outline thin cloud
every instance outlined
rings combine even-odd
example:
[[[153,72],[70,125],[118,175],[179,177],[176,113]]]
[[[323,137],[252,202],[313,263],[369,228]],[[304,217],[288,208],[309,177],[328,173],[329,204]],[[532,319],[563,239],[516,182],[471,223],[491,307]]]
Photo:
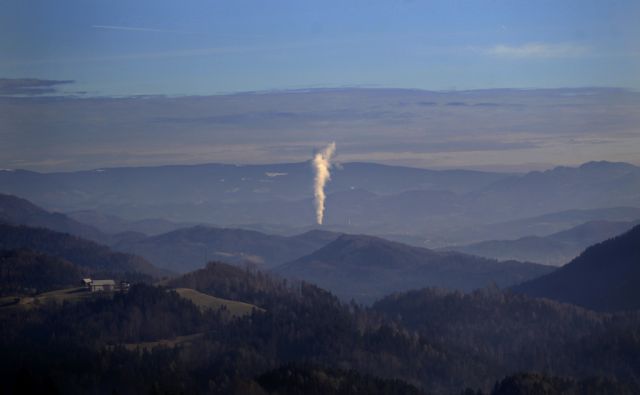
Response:
[[[0,78],[0,96],[33,96],[58,93],[58,88],[60,85],[71,84],[76,81],[71,80],[51,80],[32,78],[18,78],[14,79],[4,78]]]
[[[288,51],[302,49],[314,46],[322,45],[322,43],[291,43],[287,44],[264,46],[237,46],[215,47],[161,51],[157,52],[143,52],[119,54],[100,56],[55,58],[28,60],[19,60],[11,62],[3,62],[0,58],[0,63],[16,65],[23,64],[44,64],[59,63],[57,64],[84,62],[100,62],[109,61],[132,60],[158,59],[217,55],[240,54],[258,52],[281,51]]]
[[[582,56],[588,54],[591,50],[586,46],[567,43],[558,44],[542,43],[527,43],[519,46],[512,46],[499,44],[484,50],[484,52],[490,55],[495,56],[517,58],[557,58]]]
[[[123,26],[107,25],[93,25],[90,27],[94,29],[113,30],[124,31],[147,32],[172,33],[191,33],[189,32],[175,30],[161,29],[138,27]]]

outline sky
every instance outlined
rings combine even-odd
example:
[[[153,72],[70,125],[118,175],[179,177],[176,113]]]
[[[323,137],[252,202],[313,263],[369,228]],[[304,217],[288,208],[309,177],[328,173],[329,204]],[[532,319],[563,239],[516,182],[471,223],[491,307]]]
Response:
[[[516,0],[438,1],[298,1],[261,1],[58,0],[5,0],[0,3],[0,77],[75,81],[62,88],[63,92],[94,96],[155,94],[174,95],[204,95],[233,92],[324,87],[393,87],[438,90],[504,88],[536,88],[606,86],[640,89],[640,1],[520,1]]]
[[[640,1],[544,0],[407,1],[195,0],[0,0],[0,168],[60,171],[119,166],[204,163],[269,163],[308,160],[315,150],[335,140],[338,160],[376,162],[435,168],[464,168],[521,171],[600,160],[639,162],[640,142]]]

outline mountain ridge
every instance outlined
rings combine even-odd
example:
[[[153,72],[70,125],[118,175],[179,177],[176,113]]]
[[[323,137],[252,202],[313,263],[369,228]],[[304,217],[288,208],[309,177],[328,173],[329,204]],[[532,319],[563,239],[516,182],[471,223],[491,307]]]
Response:
[[[236,228],[225,228],[201,225],[183,228],[162,234],[131,241],[125,240],[113,246],[117,249],[140,255],[161,266],[170,270],[182,273],[203,267],[210,260],[218,260],[238,264],[250,263],[264,269],[268,269],[278,264],[310,253],[339,235],[321,230],[310,231],[290,237],[263,233],[258,231]]]
[[[457,251],[490,258],[522,260],[557,266],[561,266],[576,257],[586,248],[592,245],[623,233],[637,225],[640,221],[613,221],[595,220],[546,236],[527,236],[509,240],[491,240],[465,245],[448,247],[442,250]]]
[[[62,213],[50,212],[34,204],[28,200],[17,196],[0,193],[0,222],[3,222],[16,225],[25,225],[46,228],[90,239],[94,241],[103,241],[109,237],[93,226],[77,221]]]
[[[343,235],[311,254],[275,267],[272,271],[277,274],[289,278],[309,281],[331,291],[344,299],[354,298],[359,301],[370,302],[389,293],[430,286],[468,290],[479,288],[494,283],[501,285],[510,285],[553,271],[552,267],[537,264],[512,261],[503,262],[454,252],[440,252],[364,235]]]
[[[559,167],[543,172],[531,172],[524,174],[482,172],[466,170],[434,170],[358,162],[336,164],[332,171],[332,179],[326,189],[326,226],[333,230],[346,233],[366,233],[382,235],[403,234],[432,239],[459,233],[454,231],[573,209],[594,209],[619,206],[640,207],[640,168],[630,164],[600,162],[588,163],[580,167]],[[92,171],[57,173],[0,172],[0,191],[24,197],[47,209],[62,212],[92,210],[130,220],[158,218],[175,222],[209,223],[226,227],[247,224],[261,224],[273,229],[294,229],[314,225],[312,170],[308,162],[294,163],[240,166],[211,164],[199,165],[133,167],[98,169]],[[449,238],[437,247],[473,241]]]

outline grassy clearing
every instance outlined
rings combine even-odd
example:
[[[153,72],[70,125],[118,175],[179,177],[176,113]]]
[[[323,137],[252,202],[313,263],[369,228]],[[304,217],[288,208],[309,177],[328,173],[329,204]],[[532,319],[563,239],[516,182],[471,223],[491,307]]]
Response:
[[[51,291],[33,296],[24,296],[6,297],[0,298],[0,308],[4,307],[6,308],[11,307],[30,308],[40,304],[55,303],[60,304],[66,301],[74,302],[98,296],[98,294],[89,292],[83,287],[72,287],[74,288],[69,288]],[[108,293],[104,293],[104,295],[108,295]]]
[[[100,293],[94,293],[86,291],[83,287],[73,287],[64,289],[56,290],[32,296],[9,296],[0,298],[0,308],[31,308],[41,304],[53,303],[60,304],[64,302],[75,302],[91,298],[100,297],[112,297],[113,293],[108,292]],[[251,313],[253,309],[264,311],[264,310],[254,305],[247,303],[219,298],[188,288],[178,288],[174,290],[182,297],[189,300],[202,309],[210,309],[217,310],[224,306],[234,317],[240,317]]]
[[[202,309],[211,309],[215,310],[219,309],[224,305],[232,315],[237,317],[246,315],[251,313],[254,308],[260,311],[264,311],[264,310],[254,305],[242,302],[219,298],[188,288],[176,288],[175,291],[182,297],[191,301]]]

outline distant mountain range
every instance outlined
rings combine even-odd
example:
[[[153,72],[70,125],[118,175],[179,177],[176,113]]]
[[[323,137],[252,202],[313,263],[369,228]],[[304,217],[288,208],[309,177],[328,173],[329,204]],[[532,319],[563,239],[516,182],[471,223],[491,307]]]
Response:
[[[503,260],[510,259],[535,262],[544,264],[560,266],[568,262],[580,254],[585,248],[623,233],[637,225],[640,221],[627,221],[623,222],[605,221],[591,221],[572,228],[543,237],[537,236],[529,236],[511,240],[502,240],[488,241],[462,246],[451,247],[447,249],[485,257]]]
[[[348,300],[352,298],[362,302],[371,302],[389,293],[432,286],[469,291],[495,283],[500,286],[512,285],[554,271],[552,267],[542,265],[512,261],[504,262],[453,252],[438,252],[423,248],[414,247],[370,236],[356,235],[342,235],[332,242],[308,255],[274,268],[273,273],[290,278],[309,281],[331,291],[342,298]]]
[[[501,238],[512,237],[520,237],[530,235],[544,236],[574,227],[587,222],[601,220],[620,222],[625,221],[640,219],[640,207],[604,207],[606,208],[586,209],[573,209],[550,213],[538,216],[487,225],[485,230],[493,234],[497,233],[501,235]]]
[[[579,167],[558,167],[548,171],[523,174],[491,173],[461,170],[439,171],[365,163],[347,163],[335,168],[327,190],[326,229],[339,232],[417,237],[427,241],[426,246],[434,247],[502,238],[508,222],[569,210],[590,210],[614,207],[640,207],[640,168],[626,163],[590,162]],[[264,226],[292,234],[314,224],[311,184],[312,175],[308,162],[285,164],[236,166],[218,164],[105,169],[63,173],[38,173],[20,170],[0,172],[0,191],[24,197],[50,210],[62,212],[81,211],[73,216],[113,230],[125,227],[109,218],[88,214],[87,210],[137,221],[152,218],[171,221],[163,224],[139,223],[130,230],[158,233],[173,230],[171,223],[209,223],[227,227]],[[549,233],[577,225],[581,222],[551,229]],[[524,233],[507,237],[520,237],[537,233]],[[596,217],[581,221],[607,219],[613,218]],[[499,223],[505,226],[488,226]]]
[[[99,238],[108,240],[113,249],[143,257],[161,268],[180,273],[202,268],[209,261],[215,260],[239,264],[251,263],[261,270],[272,270],[284,276],[307,280],[334,291],[343,297],[370,301],[389,292],[431,285],[466,290],[483,286],[494,282],[501,285],[511,285],[551,271],[551,267],[515,262],[503,262],[451,252],[437,252],[368,236],[343,235],[327,231],[313,230],[292,236],[272,235],[250,230],[199,226],[182,228],[154,236],[147,236],[141,233],[127,232],[114,235],[103,234],[94,228],[86,226],[62,214],[51,214],[23,199],[5,196],[6,211],[11,211],[15,223],[26,220],[37,225],[71,231],[77,235],[93,230]],[[99,248],[102,254],[110,254],[109,249],[72,236],[47,230],[5,225],[4,238],[10,240],[22,234],[18,241],[7,242],[5,248],[31,248],[37,251],[63,257],[73,262],[81,258],[77,250],[93,252]],[[157,274],[157,270],[145,266],[142,259],[139,267],[117,266],[112,270],[133,270]],[[83,263],[99,261],[84,258]],[[48,219],[36,221],[32,218]],[[121,257],[132,257],[122,253]]]
[[[536,297],[543,297],[586,307],[591,309],[605,311],[634,310],[640,308],[640,244],[640,224],[626,233],[588,248],[580,256],[556,271],[514,287],[514,291]]]
[[[431,286],[463,290],[470,290],[494,283],[501,287],[517,285],[514,290],[536,296],[543,296],[602,310],[639,308],[634,284],[638,276],[637,268],[640,225],[620,236],[588,248],[584,253],[556,272],[553,267],[511,260],[501,261],[450,251],[437,251],[403,244],[371,236],[341,234],[333,232],[314,230],[292,236],[272,235],[250,230],[199,226],[183,228],[153,236],[132,232],[111,235],[74,220],[63,214],[48,212],[24,199],[0,194],[0,250],[30,250],[38,254],[61,258],[85,270],[97,273],[122,273],[137,272],[156,277],[166,275],[168,270],[182,273],[203,267],[207,261],[219,260],[237,264],[252,263],[261,270],[270,270],[284,277],[309,281],[334,292],[342,298],[370,302],[389,293]],[[554,251],[559,254],[574,253],[578,249],[624,231],[638,222],[591,221],[579,226],[544,237],[532,237],[510,241],[482,243],[465,247],[478,254],[483,247],[501,258],[515,257],[526,258],[536,254],[549,257]],[[587,218],[595,212],[574,211],[553,215],[549,218]],[[621,208],[601,211],[598,215],[623,215],[634,210]],[[84,239],[85,235],[96,240],[106,240],[112,248]]]
[[[145,234],[150,236],[168,232],[182,228],[197,225],[194,223],[180,223],[158,218],[154,218],[134,220],[126,220],[117,216],[113,215],[104,214],[94,210],[84,210],[82,211],[75,211],[64,213],[69,217],[79,222],[86,224],[90,224],[104,233],[113,234],[133,232]]]
[[[102,228],[124,232],[113,234],[103,232],[92,226],[77,221],[65,214],[49,212],[24,199],[9,195],[0,194],[0,222],[9,225],[27,225],[31,227],[43,228],[107,244],[117,250],[142,256],[163,268],[182,273],[203,267],[210,260],[221,260],[233,263],[254,263],[264,270],[310,253],[337,238],[339,234],[325,231],[314,230],[290,237],[267,234],[251,230],[192,226],[181,228],[176,224],[169,221],[159,220],[128,221],[112,216],[100,214],[96,212],[75,212],[74,217],[99,223]],[[133,229],[146,230],[154,233],[165,227],[177,227],[177,229],[150,237]],[[17,244],[17,248],[29,246]]]
[[[558,167],[542,172],[537,171],[501,180],[475,193],[475,210],[484,208],[490,211],[481,211],[495,218],[516,216],[520,217],[538,215],[556,211],[572,209],[584,209],[619,206],[631,206],[638,207],[640,200],[640,168],[626,163],[602,162],[589,162],[577,167]]]
[[[263,165],[242,165],[208,164],[199,165],[120,168],[113,168],[61,173],[40,173],[22,170],[0,171],[0,191],[25,197],[47,208],[65,211],[110,207],[115,210],[119,206],[144,203],[147,208],[171,205],[177,208],[182,205],[201,205],[210,202],[261,202],[275,200],[299,200],[311,196],[313,176],[309,162]],[[347,163],[334,170],[334,178],[327,188],[329,193],[357,188],[366,190],[376,194],[388,194],[417,189],[446,190],[463,193],[478,189],[510,176],[506,174],[461,170],[450,170],[440,171],[366,163]]]
[[[427,229],[421,237],[406,235],[396,235],[399,241],[406,242],[420,246],[447,247],[453,244],[462,245],[485,241],[520,238],[530,236],[546,236],[592,221],[606,221],[623,222],[640,219],[640,207],[603,207],[605,208],[563,210],[530,217],[526,217],[505,221],[492,221],[488,223],[471,225],[452,229],[434,230]]]

